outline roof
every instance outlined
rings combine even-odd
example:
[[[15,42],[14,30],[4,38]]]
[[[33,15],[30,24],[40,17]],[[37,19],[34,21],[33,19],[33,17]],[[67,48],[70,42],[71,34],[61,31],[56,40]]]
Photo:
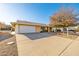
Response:
[[[39,23],[27,21],[19,20],[15,21],[17,22],[13,22],[11,23],[18,24],[27,24],[34,25],[45,26],[49,26],[46,24]]]

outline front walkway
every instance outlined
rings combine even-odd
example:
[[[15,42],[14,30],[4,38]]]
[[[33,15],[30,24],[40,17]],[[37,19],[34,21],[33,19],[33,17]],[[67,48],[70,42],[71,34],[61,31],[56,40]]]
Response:
[[[38,34],[40,33],[36,34],[32,33],[34,34],[16,34],[16,39],[18,51],[18,55],[23,56],[45,56],[43,55],[47,56],[50,55],[48,56],[53,56],[56,55],[54,56],[63,55],[79,55],[79,38],[76,39],[78,40],[73,40],[65,38],[59,37],[50,33],[46,33]],[[40,37],[43,35],[44,35],[44,37]],[[49,35],[50,34],[52,35]],[[47,36],[48,35],[50,36]]]

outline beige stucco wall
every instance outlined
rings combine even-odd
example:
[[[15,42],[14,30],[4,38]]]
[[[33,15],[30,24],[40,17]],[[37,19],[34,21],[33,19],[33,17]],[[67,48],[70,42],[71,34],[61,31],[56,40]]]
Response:
[[[15,32],[18,33],[19,33],[19,26],[17,24],[15,27]]]
[[[36,32],[40,32],[41,30],[41,26],[35,26],[35,28]]]

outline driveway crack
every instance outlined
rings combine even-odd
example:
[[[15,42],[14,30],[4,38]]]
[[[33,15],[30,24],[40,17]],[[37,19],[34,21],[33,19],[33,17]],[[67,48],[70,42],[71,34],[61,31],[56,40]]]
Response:
[[[60,52],[58,56],[61,56],[64,51],[76,40],[71,41],[61,52]]]

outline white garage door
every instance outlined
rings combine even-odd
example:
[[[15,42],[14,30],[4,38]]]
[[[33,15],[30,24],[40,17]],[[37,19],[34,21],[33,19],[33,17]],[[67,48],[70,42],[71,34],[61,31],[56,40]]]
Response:
[[[19,32],[22,33],[31,33],[35,32],[35,27],[33,26],[19,26]]]

